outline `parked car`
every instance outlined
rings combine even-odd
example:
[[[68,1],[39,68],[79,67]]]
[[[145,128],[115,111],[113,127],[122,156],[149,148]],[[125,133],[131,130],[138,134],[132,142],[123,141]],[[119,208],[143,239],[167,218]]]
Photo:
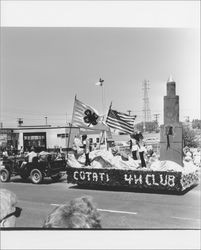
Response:
[[[21,176],[22,179],[26,179],[30,178],[32,182],[32,183],[37,184],[41,183],[43,181],[44,177],[51,177],[53,181],[58,181],[66,172],[66,162],[64,159],[58,160],[39,161],[27,162],[22,168],[22,163],[24,160],[23,158],[11,157],[10,158],[4,159],[1,160],[0,173],[0,178],[1,182],[9,182],[10,178],[13,176]]]

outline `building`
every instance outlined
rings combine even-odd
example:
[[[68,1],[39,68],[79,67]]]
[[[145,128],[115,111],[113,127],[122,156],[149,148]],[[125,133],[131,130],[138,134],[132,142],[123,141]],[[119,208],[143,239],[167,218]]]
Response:
[[[15,149],[20,150],[22,146],[25,149],[30,149],[33,145],[36,149],[36,151],[47,150],[51,151],[61,147],[63,150],[67,150],[67,148],[71,148],[76,135],[80,135],[87,134],[91,145],[97,145],[97,148],[106,148],[105,139],[107,139],[107,146],[110,147],[112,142],[115,142],[117,146],[124,147],[129,147],[130,136],[125,134],[121,135],[116,133],[106,132],[99,130],[82,129],[78,127],[61,126],[41,125],[36,126],[20,126],[16,128],[0,128],[0,148],[2,149],[6,147],[8,148],[12,145]]]
[[[22,146],[25,149],[30,149],[33,145],[37,151],[46,150],[50,150],[61,147],[65,149],[72,147],[72,145],[75,135],[80,135],[80,129],[76,127],[66,127],[68,126],[60,127],[55,127],[44,125],[46,126],[22,126],[15,128],[1,128],[0,133],[0,147],[8,147],[8,148],[12,145],[15,149],[20,150]]]
[[[15,148],[17,148],[18,142],[18,135],[15,133],[13,128],[1,128],[0,131],[0,147],[3,148],[7,147],[10,148],[12,144]]]
[[[11,145],[16,149],[20,150],[22,146],[25,149],[30,149],[33,145],[37,152],[44,150],[48,150],[50,151],[60,147],[64,150],[72,147],[73,142],[76,135],[80,136],[87,133],[90,143],[94,145],[95,143],[99,145],[104,141],[104,137],[102,131],[98,130],[83,130],[78,127],[60,126],[62,127],[47,125],[40,125],[38,126],[20,126],[16,128],[0,128],[0,147],[1,149],[6,147],[10,149]]]

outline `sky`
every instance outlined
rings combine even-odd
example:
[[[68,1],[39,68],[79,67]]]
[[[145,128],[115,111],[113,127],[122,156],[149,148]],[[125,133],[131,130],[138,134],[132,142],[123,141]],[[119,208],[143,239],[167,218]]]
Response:
[[[93,28],[45,27],[41,28],[37,27],[2,27],[2,36],[1,97],[2,101],[1,120],[5,126],[16,126],[18,116],[24,119],[24,125],[45,124],[45,116],[47,116],[48,124],[61,125],[71,121],[75,93],[77,98],[95,108],[101,113],[106,112],[111,102],[114,109],[123,112],[130,110],[137,116],[136,122],[140,122],[143,118],[143,92],[142,85],[144,80],[149,80],[149,88],[148,93],[152,120],[154,114],[160,114],[159,121],[163,123],[163,97],[166,93],[166,83],[171,74],[176,83],[176,92],[180,97],[180,120],[184,120],[187,115],[191,119],[200,118],[199,50],[198,35],[195,29],[163,28]],[[105,80],[103,90],[94,84],[101,78]]]
[[[191,120],[200,118],[200,14],[197,1],[169,1],[161,3],[157,1],[142,2],[134,1],[72,1],[2,1],[1,16],[1,115],[0,119],[4,127],[16,127],[18,118],[23,118],[24,125],[44,125],[47,117],[48,124],[55,125],[62,125],[71,122],[75,95],[83,102],[90,105],[101,113],[107,113],[110,103],[114,109],[125,113],[131,109],[133,115],[137,115],[136,123],[143,121],[143,90],[142,85],[144,80],[150,81],[148,93],[152,120],[155,114],[159,114],[159,123],[163,124],[163,98],[166,94],[166,84],[170,74],[176,82],[176,93],[180,99],[180,120],[183,121],[188,115]],[[104,80],[103,88],[95,85],[100,77]]]

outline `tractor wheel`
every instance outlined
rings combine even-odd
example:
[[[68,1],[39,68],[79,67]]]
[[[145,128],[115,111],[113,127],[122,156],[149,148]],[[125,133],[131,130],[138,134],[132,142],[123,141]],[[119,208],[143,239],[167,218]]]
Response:
[[[41,183],[44,177],[40,170],[36,169],[33,169],[30,174],[31,180],[34,184],[37,184]]]
[[[10,179],[10,172],[6,169],[2,169],[0,172],[0,176],[1,182],[8,182]]]

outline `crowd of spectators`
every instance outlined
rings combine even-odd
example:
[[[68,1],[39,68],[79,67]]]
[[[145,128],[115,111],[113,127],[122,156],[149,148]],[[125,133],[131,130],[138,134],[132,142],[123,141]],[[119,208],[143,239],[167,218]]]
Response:
[[[185,161],[189,162],[193,162],[194,164],[195,165],[201,167],[201,150],[198,146],[198,148],[194,148],[192,149],[188,147],[186,147],[183,149],[184,159]]]
[[[41,224],[41,228],[54,228],[77,229],[101,229],[101,222],[100,215],[94,203],[93,202],[91,197],[87,196],[76,198],[65,204],[59,206],[54,209],[50,213],[44,220],[44,224]],[[22,209],[17,206],[17,196],[12,192],[6,189],[0,189],[0,228],[9,227],[14,228],[16,225],[16,218],[20,217]]]

